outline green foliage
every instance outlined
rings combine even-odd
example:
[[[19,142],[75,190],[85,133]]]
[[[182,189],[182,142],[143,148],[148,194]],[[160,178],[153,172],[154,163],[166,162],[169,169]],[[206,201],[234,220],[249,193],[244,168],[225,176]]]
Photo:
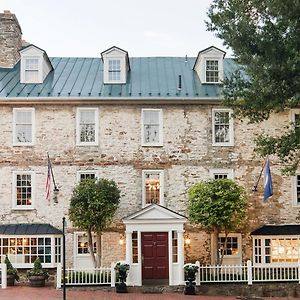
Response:
[[[84,230],[100,233],[109,226],[117,208],[120,200],[120,191],[114,181],[105,179],[93,180],[89,179],[80,182],[74,189],[71,199],[69,211],[69,217],[74,225]]]
[[[269,118],[270,113],[282,111],[287,108],[293,108],[300,104],[300,25],[299,21],[300,11],[300,2],[296,0],[285,1],[279,0],[249,0],[214,0],[208,12],[210,20],[207,24],[208,30],[215,32],[233,51],[238,63],[242,65],[241,69],[224,81],[224,96],[225,104],[233,108],[236,116],[249,118],[250,122],[259,122]],[[292,156],[288,156],[294,151],[298,158],[300,146],[298,141],[294,143],[294,137],[289,130],[283,137],[275,137],[275,140],[263,138],[259,140],[259,147],[266,154],[274,153],[281,158],[287,156],[289,162]],[[286,171],[295,169],[295,165],[286,164],[282,158],[283,163],[287,165]],[[271,149],[275,141],[275,150]],[[286,148],[288,144],[292,145]]]
[[[211,180],[199,182],[190,188],[188,194],[189,197],[188,210],[189,219],[192,223],[201,224],[206,230],[211,231],[215,230],[228,232],[235,230],[245,217],[247,204],[246,195],[244,188],[235,183],[233,180],[227,179],[211,179]]]
[[[38,256],[34,262],[34,265],[32,269],[27,272],[27,276],[29,277],[34,276],[44,276],[46,280],[47,278],[48,280],[49,275],[47,271],[43,269],[41,262],[39,257]]]
[[[7,270],[7,275],[13,275],[14,279],[17,281],[19,281],[19,277],[17,269],[14,268],[9,259],[7,255],[6,254],[4,263],[6,264]]]
[[[126,273],[128,272],[130,268],[129,264],[128,264],[124,262],[117,262],[114,268],[116,271],[120,273],[121,272]]]

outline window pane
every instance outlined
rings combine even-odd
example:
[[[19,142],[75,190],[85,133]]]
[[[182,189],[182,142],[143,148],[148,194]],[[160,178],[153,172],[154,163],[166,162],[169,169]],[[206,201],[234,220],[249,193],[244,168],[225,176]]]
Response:
[[[207,60],[206,63],[206,82],[217,82],[219,81],[219,77],[218,62],[217,60]]]
[[[32,205],[32,191],[31,174],[17,174],[16,177],[16,202],[17,206],[28,206]]]
[[[147,143],[159,143],[159,137],[160,123],[159,125],[160,117],[160,111],[148,110],[144,111],[143,112],[143,123],[144,129],[143,127],[144,137],[144,142]]]
[[[135,230],[132,234],[132,255],[133,263],[138,263],[138,236],[136,231]]]
[[[229,120],[230,116],[229,112],[215,112],[214,115],[214,135],[215,133],[214,139],[215,143],[223,143],[230,142],[230,133],[229,128],[230,130],[230,125]]]
[[[79,128],[80,134],[80,142],[95,142],[96,119],[95,111],[96,110],[85,110],[80,112]]]
[[[94,179],[96,178],[96,174],[94,173],[80,173],[80,181],[82,181],[88,179]]]
[[[145,173],[145,196],[146,204],[149,204],[154,203],[159,204],[160,202],[160,173],[156,172],[149,172]]]
[[[108,69],[109,75],[109,80],[112,81],[119,81],[120,79],[121,68],[120,64],[120,60],[109,60],[109,71]]]
[[[19,143],[28,143],[32,142],[32,112],[30,111],[16,111],[15,114],[15,141]]]

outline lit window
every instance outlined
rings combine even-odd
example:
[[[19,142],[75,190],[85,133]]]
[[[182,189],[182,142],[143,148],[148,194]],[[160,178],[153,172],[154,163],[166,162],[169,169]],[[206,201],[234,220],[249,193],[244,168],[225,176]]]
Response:
[[[119,59],[112,59],[114,60],[109,60],[109,70],[108,68],[109,76],[109,81],[120,81],[121,68],[121,64]]]
[[[18,108],[14,108],[13,111],[13,117],[14,121],[13,128],[13,139],[14,145],[33,145],[34,141],[34,109],[32,108],[26,109]]]
[[[219,64],[218,60],[206,60],[206,82],[209,83],[214,83],[219,82]]]
[[[31,236],[27,236],[5,236],[0,237],[0,253],[1,257],[7,255],[14,266],[20,268],[27,268],[32,265],[37,257],[39,257],[42,264],[46,266],[50,266],[54,267],[56,262],[60,262],[61,258],[61,238],[52,236],[43,237]],[[55,250],[52,255],[52,250],[53,246]]]
[[[82,234],[84,235],[78,235],[77,238],[77,254],[88,254],[89,252],[88,242],[88,238],[86,234]],[[96,252],[96,243],[97,242],[93,241],[93,251]]]
[[[39,82],[39,59],[35,58],[29,58],[25,59],[25,82],[28,83],[35,83]]]
[[[223,110],[215,110],[214,108],[212,117],[213,119],[213,143],[214,145],[227,146],[233,145],[233,121],[231,115],[231,111],[222,109]]]
[[[159,109],[143,109],[142,112],[142,145],[145,146],[162,146],[162,111]]]
[[[134,231],[132,234],[132,262],[134,263],[138,263],[138,236],[137,231]]]
[[[34,196],[33,193],[34,189],[33,172],[19,172],[21,173],[14,172],[13,175],[14,190],[13,193],[13,208],[18,209],[32,209],[33,207],[33,200]]]
[[[173,253],[172,261],[173,263],[177,263],[178,261],[178,238],[177,231],[172,231],[172,255]]]
[[[145,205],[154,203],[163,205],[164,201],[163,200],[163,171],[160,171],[155,170],[151,171],[143,171],[143,204]]]
[[[227,239],[227,243],[225,237],[219,237],[218,244],[219,242],[219,248],[221,251],[221,255],[224,250],[224,255],[227,255],[234,256],[239,254],[238,239],[238,237],[234,236],[228,236]]]
[[[77,144],[80,145],[97,145],[98,143],[98,110],[94,108],[78,108],[77,115]]]

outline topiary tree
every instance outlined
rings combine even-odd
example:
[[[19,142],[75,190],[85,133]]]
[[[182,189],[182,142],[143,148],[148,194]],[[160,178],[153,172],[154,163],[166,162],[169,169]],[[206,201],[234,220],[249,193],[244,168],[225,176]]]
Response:
[[[82,181],[74,188],[70,204],[69,213],[69,217],[75,226],[87,232],[88,238],[88,247],[95,267],[99,267],[101,264],[101,236],[103,232],[111,223],[114,215],[118,207],[120,199],[120,191],[113,180],[101,179],[96,180],[92,179],[89,179]],[[93,249],[92,233],[96,234],[96,249],[97,247],[96,258]]]
[[[192,223],[199,224],[208,232],[212,233],[213,242],[212,261],[217,265],[222,264],[224,252],[219,249],[218,237],[220,232],[225,232],[225,243],[224,248],[226,248],[227,237],[230,231],[236,231],[238,227],[245,217],[247,204],[246,199],[246,194],[244,188],[240,186],[232,180],[228,179],[212,179],[197,183],[190,188],[188,192],[189,201],[188,204],[188,211],[189,221]]]
[[[5,257],[4,263],[6,264],[7,270],[7,275],[11,275],[14,279],[14,280],[19,281],[19,277],[17,269],[14,268],[7,255]]]

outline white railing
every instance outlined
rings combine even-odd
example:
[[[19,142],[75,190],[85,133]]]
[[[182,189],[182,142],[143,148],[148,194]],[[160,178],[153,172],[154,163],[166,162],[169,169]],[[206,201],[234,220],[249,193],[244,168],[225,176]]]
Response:
[[[229,283],[240,282],[246,282],[250,285],[254,282],[273,282],[296,281],[300,283],[300,263],[296,264],[282,264],[272,265],[268,264],[260,265],[252,265],[251,261],[249,260],[246,265],[226,265],[222,266],[206,265],[207,266],[202,265],[198,262],[195,263],[199,268],[198,272],[196,275],[196,284],[198,285],[202,283],[220,283],[225,282]]]
[[[103,267],[91,269],[84,269],[66,268],[65,284],[68,286],[99,285],[109,285],[113,287],[115,286],[115,280],[116,274],[114,269],[115,263],[111,263],[111,267]],[[61,288],[62,284],[62,269],[61,264],[58,264],[57,269],[57,285],[56,283],[57,288]]]
[[[1,288],[3,288],[3,289],[7,287],[7,267],[5,263],[1,263],[0,266],[1,278],[0,276],[1,284]]]

